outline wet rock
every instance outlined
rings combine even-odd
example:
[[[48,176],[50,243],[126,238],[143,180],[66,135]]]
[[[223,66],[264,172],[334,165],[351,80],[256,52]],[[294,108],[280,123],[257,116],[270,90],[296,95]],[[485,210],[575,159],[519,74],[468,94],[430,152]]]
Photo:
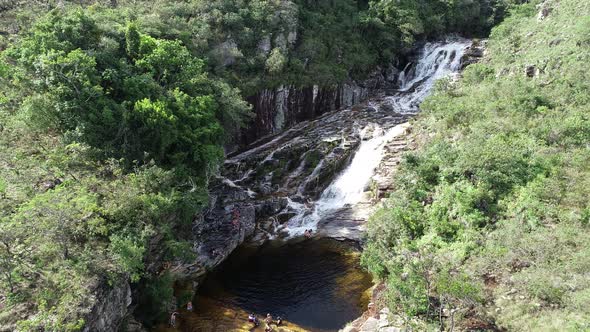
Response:
[[[284,212],[286,213],[281,213],[276,216],[277,220],[278,223],[283,224],[290,220],[292,218],[298,214],[291,212]]]
[[[332,152],[333,153],[336,155],[343,155],[346,151],[345,149],[340,147],[337,147],[333,149]]]
[[[258,189],[261,194],[267,196],[272,194],[273,190],[273,188],[269,185],[265,183],[262,183]]]
[[[390,64],[385,71],[385,72],[384,76],[385,80],[391,84],[395,84],[398,82],[399,76],[401,71],[396,67],[392,64]]]
[[[393,105],[388,103],[385,103],[381,105],[380,109],[384,112],[391,112],[391,113],[395,112],[394,106]]]
[[[485,50],[487,46],[487,40],[486,39],[482,40],[474,40],[471,46],[466,49],[462,57],[462,63],[461,68],[463,69],[471,64],[480,62],[482,58],[483,58],[485,54]]]
[[[281,198],[275,198],[263,201],[255,206],[255,210],[256,212],[257,218],[267,218],[275,215],[282,211],[286,207],[288,203],[286,198],[279,197]]]

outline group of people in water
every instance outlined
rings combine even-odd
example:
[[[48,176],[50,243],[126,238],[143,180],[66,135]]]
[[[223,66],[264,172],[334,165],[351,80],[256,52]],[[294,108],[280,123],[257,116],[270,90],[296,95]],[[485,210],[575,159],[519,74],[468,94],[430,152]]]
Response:
[[[311,238],[313,235],[313,230],[311,229],[306,229],[304,233],[304,236],[307,238]]]
[[[264,319],[265,325],[265,332],[269,332],[273,331],[272,323],[277,327],[283,325],[283,320],[279,315],[275,321],[272,316],[269,312]],[[178,318],[181,314],[177,311],[174,311],[171,315],[170,319],[169,326],[176,329]],[[260,325],[260,321],[255,314],[251,313],[248,317],[248,321],[254,324],[254,327],[258,327]],[[193,312],[193,305],[191,301],[189,301],[186,306],[186,311]]]
[[[170,319],[169,326],[175,328],[177,323],[177,319],[180,315],[178,311],[174,311],[171,315]],[[194,311],[193,310],[193,305],[191,301],[189,301],[186,306],[186,310],[190,312]]]
[[[272,324],[274,323],[277,327],[282,325],[283,322],[281,317],[279,315],[276,320],[277,321],[275,321],[270,313],[269,312],[264,320],[265,322],[265,332],[269,332],[274,330],[273,329]],[[255,315],[251,313],[248,317],[249,322],[254,324],[254,328],[260,325],[260,321],[258,319]]]

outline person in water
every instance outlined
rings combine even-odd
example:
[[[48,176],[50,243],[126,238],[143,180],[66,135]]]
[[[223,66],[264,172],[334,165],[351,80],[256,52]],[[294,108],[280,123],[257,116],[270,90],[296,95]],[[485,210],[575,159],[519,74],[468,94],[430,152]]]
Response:
[[[169,325],[173,328],[177,327],[176,326],[177,320],[177,316],[179,316],[179,313],[175,311],[176,312],[173,312],[170,318],[170,322]]]
[[[193,305],[191,301],[190,300],[187,304],[187,310],[192,312],[193,310]]]
[[[267,313],[265,320],[265,321],[268,326],[270,326],[270,325],[273,321],[272,317],[270,313]]]
[[[257,326],[259,325],[259,321],[255,315],[251,313],[250,315],[249,313],[248,320],[249,322],[255,324],[253,325]]]
[[[311,238],[312,236],[312,229],[306,229],[304,233],[304,236],[307,238]]]
[[[277,318],[276,325],[279,326],[282,324],[282,320],[281,316],[277,316]]]

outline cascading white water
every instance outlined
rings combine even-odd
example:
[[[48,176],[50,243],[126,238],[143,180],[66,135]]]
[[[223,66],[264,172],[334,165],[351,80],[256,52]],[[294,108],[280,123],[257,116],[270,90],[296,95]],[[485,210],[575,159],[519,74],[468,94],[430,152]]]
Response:
[[[303,234],[307,228],[315,230],[319,221],[334,211],[342,208],[347,205],[355,204],[362,200],[366,185],[368,184],[376,168],[381,161],[386,143],[395,137],[400,135],[406,130],[407,126],[403,124],[394,127],[385,132],[378,126],[374,126],[372,138],[362,142],[351,163],[322,194],[320,198],[315,204],[311,211],[303,204],[290,201],[289,207],[299,213],[288,222],[288,229],[290,236]]]
[[[412,79],[408,79],[405,68],[404,74],[399,76],[405,78],[400,82],[401,86],[399,92],[395,95],[387,98],[390,103],[394,105],[396,112],[401,113],[415,113],[419,111],[418,106],[430,92],[435,82],[441,78],[459,70],[461,65],[461,59],[465,50],[472,42],[462,39],[454,39],[443,43],[427,43],[424,47],[421,53],[414,71],[414,75]]]
[[[406,125],[402,124],[394,127],[384,132],[377,124],[373,126],[373,135],[371,139],[363,140],[349,166],[322,193],[319,200],[311,207],[306,204],[290,201],[289,209],[298,213],[285,226],[291,237],[303,234],[306,229],[316,229],[319,221],[347,205],[353,205],[361,201],[366,187],[383,157],[385,147],[387,143],[404,132]],[[424,46],[412,75],[404,72],[400,77],[400,88],[397,94],[387,98],[387,102],[392,104],[396,113],[414,113],[418,111],[418,106],[431,90],[436,80],[460,69],[461,59],[466,48],[470,45],[470,41],[461,39],[455,39],[442,43],[429,43]]]

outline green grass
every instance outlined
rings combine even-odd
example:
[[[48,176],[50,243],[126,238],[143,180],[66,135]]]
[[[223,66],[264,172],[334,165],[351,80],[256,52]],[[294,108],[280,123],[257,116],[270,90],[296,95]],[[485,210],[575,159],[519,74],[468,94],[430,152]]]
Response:
[[[468,66],[460,83],[439,82],[436,93],[422,104],[423,112],[414,127],[419,129],[420,149],[407,155],[397,178],[399,189],[392,194],[385,207],[372,218],[369,227],[369,241],[363,262],[378,277],[389,281],[390,306],[427,320],[438,321],[435,312],[442,302],[445,308],[465,309],[473,305],[477,310],[469,316],[515,331],[577,331],[590,329],[590,284],[587,274],[590,258],[587,243],[588,239],[590,158],[590,73],[590,3],[586,1],[561,0],[545,2],[552,9],[547,19],[537,20],[538,1],[516,7],[504,22],[492,30],[486,57],[482,63]],[[466,275],[463,288],[480,289],[472,294],[463,294],[440,284],[448,274],[455,276]],[[535,77],[527,77],[524,72],[529,65],[537,68]],[[449,319],[442,322],[448,329]]]

